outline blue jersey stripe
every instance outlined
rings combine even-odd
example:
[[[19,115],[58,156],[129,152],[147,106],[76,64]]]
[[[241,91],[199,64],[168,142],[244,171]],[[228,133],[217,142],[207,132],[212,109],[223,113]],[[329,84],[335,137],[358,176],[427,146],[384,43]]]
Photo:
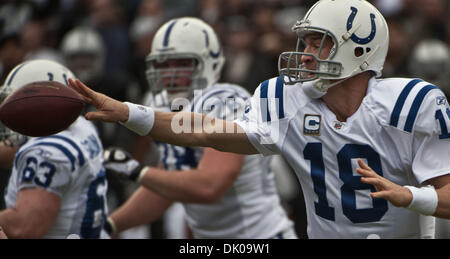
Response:
[[[277,100],[279,100],[277,108],[278,110],[279,119],[281,119],[285,117],[284,112],[284,98],[283,100],[284,85],[283,81],[280,76],[279,78],[278,76],[276,83],[276,89],[275,96]]]
[[[74,171],[75,169],[75,163],[76,159],[75,157],[67,148],[60,144],[49,142],[41,142],[35,145],[37,145],[52,146],[58,149],[64,154],[65,154],[68,159],[70,160],[72,167],[71,166],[71,171]]]
[[[176,20],[172,22],[168,27],[164,36],[163,45],[165,47],[167,47],[169,43],[169,39],[171,31],[172,30],[174,26],[177,21],[178,20]]]
[[[71,164],[71,171],[74,171],[75,169],[75,163],[76,159],[75,157],[67,148],[60,144],[49,142],[41,142],[34,144],[27,148],[30,148],[36,146],[50,146],[54,147],[58,149],[70,160]],[[24,150],[19,153],[16,156],[15,163],[17,168],[17,162],[25,150]]]
[[[271,119],[269,109],[268,94],[268,90],[269,80],[265,80],[261,85],[260,90],[260,99],[261,105],[260,109],[261,111],[262,121],[271,121]],[[266,108],[266,119],[264,116],[264,108]]]
[[[71,145],[71,146],[77,150],[78,154],[79,165],[82,166],[84,165],[85,161],[84,155],[83,154],[81,150],[75,142],[68,138],[63,136],[57,135],[51,135],[53,136],[48,136],[43,138],[53,138],[62,140],[66,142]]]
[[[428,92],[434,89],[438,89],[439,88],[433,85],[427,85],[421,89],[415,98],[408,114],[404,129],[404,130],[408,132],[412,132],[412,129],[419,110],[422,103],[425,97]]]
[[[402,91],[399,97],[398,98],[391,115],[390,125],[396,127],[398,126],[399,117],[403,107],[409,94],[413,88],[414,86],[423,81],[424,80],[418,79],[414,79],[408,83]]]
[[[27,63],[23,64],[16,68],[13,72],[6,85],[9,86],[11,84],[13,79],[18,71],[25,65],[27,65],[25,64]]]

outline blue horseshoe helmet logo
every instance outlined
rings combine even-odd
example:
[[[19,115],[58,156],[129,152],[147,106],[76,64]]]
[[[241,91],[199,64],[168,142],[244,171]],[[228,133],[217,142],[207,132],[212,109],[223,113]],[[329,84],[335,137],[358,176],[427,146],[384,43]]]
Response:
[[[213,52],[211,49],[209,54],[214,58],[218,58],[221,52],[221,48],[219,45],[219,50],[217,52]],[[206,46],[207,47],[209,48],[209,38],[208,34],[206,30],[202,30],[202,32],[203,32],[205,36]]]
[[[371,32],[369,36],[365,38],[362,38],[358,37],[354,32],[351,36],[351,40],[356,43],[361,44],[366,44],[372,41],[376,34],[375,16],[372,12],[370,15],[371,23]],[[350,7],[352,12],[349,17],[347,21],[347,31],[349,31],[353,26],[353,22],[358,11],[358,9],[354,7]]]

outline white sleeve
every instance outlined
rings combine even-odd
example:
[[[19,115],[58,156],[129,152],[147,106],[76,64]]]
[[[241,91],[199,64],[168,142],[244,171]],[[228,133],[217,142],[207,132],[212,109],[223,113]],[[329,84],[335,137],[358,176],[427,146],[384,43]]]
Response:
[[[450,109],[447,101],[443,93],[439,89],[434,89],[427,94],[421,106],[414,126],[413,155],[413,161],[412,166],[413,172],[419,182],[422,183],[427,180],[436,177],[450,173]]]
[[[30,148],[21,153],[15,165],[17,168],[19,179],[18,190],[37,187],[45,189],[46,191],[54,193],[61,197],[62,197],[67,186],[70,185],[71,179],[71,162],[63,155],[41,147],[36,147],[34,148]]]
[[[280,154],[282,145],[284,141],[289,124],[289,120],[284,115],[284,108],[282,85],[276,78],[264,82],[256,89],[252,98],[251,98],[243,115],[240,119],[234,121],[243,128],[254,147],[263,155]],[[271,93],[281,93],[281,98],[276,98],[276,95]]]

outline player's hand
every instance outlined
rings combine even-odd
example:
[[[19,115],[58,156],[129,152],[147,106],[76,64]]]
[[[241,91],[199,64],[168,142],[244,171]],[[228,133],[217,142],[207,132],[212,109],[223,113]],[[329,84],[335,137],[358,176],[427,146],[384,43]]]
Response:
[[[84,84],[78,79],[74,80],[69,78],[69,86],[81,95],[84,100],[92,105],[97,108],[98,112],[89,112],[85,115],[86,119],[91,120],[99,120],[107,122],[124,122],[128,120],[129,113],[128,106],[122,102],[116,100],[105,95],[92,90]]]
[[[358,159],[358,163],[360,167],[355,170],[362,175],[361,181],[364,183],[370,184],[374,186],[377,192],[373,192],[369,195],[373,198],[380,198],[385,199],[392,203],[394,206],[401,207],[407,207],[411,203],[412,199],[412,194],[409,189],[396,184],[381,176],[376,173],[367,165],[360,159]]]
[[[104,166],[105,168],[114,172],[120,175],[135,181],[139,175],[143,167],[137,160],[133,159],[129,153],[122,149],[117,147],[112,147],[105,150],[103,154],[104,158]]]

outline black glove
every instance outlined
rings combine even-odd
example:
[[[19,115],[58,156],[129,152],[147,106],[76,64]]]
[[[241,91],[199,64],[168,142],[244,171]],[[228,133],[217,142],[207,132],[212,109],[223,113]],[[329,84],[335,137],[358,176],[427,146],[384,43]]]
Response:
[[[110,147],[105,150],[103,154],[104,160],[104,167],[109,170],[113,171],[134,181],[136,181],[140,173],[144,166],[140,165],[140,164],[137,160],[133,159],[129,153],[122,149],[117,147]]]
[[[109,236],[112,236],[116,234],[115,224],[114,223],[111,218],[108,217],[104,223],[103,228],[103,230],[107,232]]]

